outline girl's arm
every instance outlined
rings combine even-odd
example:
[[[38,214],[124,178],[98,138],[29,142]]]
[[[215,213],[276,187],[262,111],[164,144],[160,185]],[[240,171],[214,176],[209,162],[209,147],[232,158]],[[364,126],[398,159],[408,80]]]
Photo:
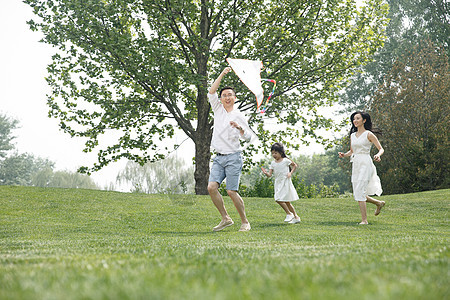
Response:
[[[262,167],[261,167],[263,174],[264,174],[268,177],[270,178],[272,176],[273,170],[274,169],[269,169],[269,171],[268,171]]]
[[[291,165],[290,163],[291,170],[288,174],[287,177],[290,178],[296,169],[297,168],[297,164],[293,161],[291,159]]]
[[[381,156],[384,152],[384,150],[379,141],[377,137],[371,132],[369,132],[368,136],[368,140],[374,144],[378,150],[379,150],[377,154],[375,154],[373,159],[378,162],[381,161]]]

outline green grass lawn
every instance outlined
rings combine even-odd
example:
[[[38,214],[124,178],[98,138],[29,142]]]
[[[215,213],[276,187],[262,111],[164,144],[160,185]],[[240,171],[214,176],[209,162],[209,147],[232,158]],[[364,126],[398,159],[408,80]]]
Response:
[[[359,206],[352,198],[302,199],[293,203],[302,219],[300,224],[284,224],[284,211],[271,199],[245,198],[246,210],[253,229],[249,232],[238,232],[240,225],[239,218],[230,199],[225,197],[226,206],[236,224],[220,232],[212,232],[212,228],[220,221],[219,214],[208,196],[181,195],[151,195],[85,190],[1,186],[0,194],[0,299],[295,299],[450,299],[449,278],[449,218],[450,190],[443,190],[411,194],[378,197],[387,203],[379,217],[373,215],[376,206],[368,204],[369,226],[356,225],[360,220]]]

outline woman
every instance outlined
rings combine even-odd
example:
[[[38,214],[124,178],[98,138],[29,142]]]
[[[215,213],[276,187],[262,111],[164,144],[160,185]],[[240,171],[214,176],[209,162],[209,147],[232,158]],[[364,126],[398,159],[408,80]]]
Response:
[[[374,165],[370,156],[370,150],[373,143],[378,150],[378,153],[374,155],[373,160],[379,162],[384,151],[377,137],[373,132],[381,133],[378,129],[373,129],[371,119],[369,113],[357,111],[352,114],[350,118],[352,125],[350,132],[350,149],[347,153],[339,152],[339,158],[351,156],[352,168],[352,181],[353,193],[355,200],[359,203],[362,219],[361,224],[368,224],[367,220],[366,201],[375,204],[377,207],[375,212],[375,216],[379,215],[382,208],[386,202],[377,200],[368,196],[375,194],[379,196],[382,192],[381,184]]]

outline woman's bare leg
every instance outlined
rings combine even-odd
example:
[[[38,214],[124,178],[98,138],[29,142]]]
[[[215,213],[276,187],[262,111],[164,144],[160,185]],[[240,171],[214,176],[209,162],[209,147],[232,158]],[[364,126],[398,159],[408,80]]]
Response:
[[[361,213],[362,219],[361,223],[358,223],[362,225],[364,224],[368,224],[367,219],[366,202],[364,201],[358,201],[359,203],[359,205]]]
[[[371,197],[367,196],[366,195],[367,202],[374,204],[377,206],[375,213],[375,216],[379,215],[383,206],[385,205],[385,202],[383,201],[377,200]]]

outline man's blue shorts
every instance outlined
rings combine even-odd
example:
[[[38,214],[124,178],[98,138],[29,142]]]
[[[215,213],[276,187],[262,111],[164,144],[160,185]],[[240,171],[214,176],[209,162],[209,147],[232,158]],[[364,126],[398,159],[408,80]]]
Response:
[[[218,182],[219,186],[226,177],[226,190],[238,191],[241,172],[243,165],[242,157],[240,152],[236,152],[231,154],[225,155],[217,154],[213,159],[213,163],[210,174],[209,178],[209,182]]]

